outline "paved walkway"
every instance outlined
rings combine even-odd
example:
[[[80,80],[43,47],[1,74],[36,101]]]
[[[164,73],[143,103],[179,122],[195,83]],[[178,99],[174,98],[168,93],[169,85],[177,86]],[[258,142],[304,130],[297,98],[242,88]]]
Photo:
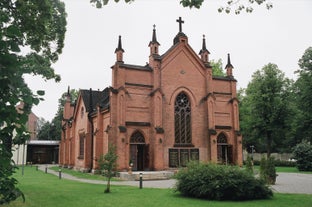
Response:
[[[279,173],[275,185],[271,186],[272,190],[276,192],[283,193],[307,194],[312,194],[312,174],[290,173]],[[143,187],[152,188],[173,188],[177,180],[171,179],[169,180],[144,181],[143,182]],[[62,179],[67,179],[82,182],[96,184],[106,184],[106,181],[93,180],[85,179],[78,178],[68,174],[62,172]],[[139,181],[112,181],[111,184],[114,185],[118,185],[139,186]],[[48,168],[47,172],[54,175],[59,176],[59,173],[49,169]],[[45,171],[45,166],[43,165],[38,167],[40,170]]]

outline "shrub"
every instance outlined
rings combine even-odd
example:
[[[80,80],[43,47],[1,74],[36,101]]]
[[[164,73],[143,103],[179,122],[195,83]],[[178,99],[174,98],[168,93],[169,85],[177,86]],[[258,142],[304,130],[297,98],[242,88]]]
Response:
[[[303,140],[303,141],[295,146],[293,152],[294,158],[296,161],[296,165],[299,171],[312,171],[312,146],[310,143],[310,142]]]
[[[294,161],[278,160],[274,160],[275,166],[278,167],[296,167],[296,162]],[[256,160],[253,161],[254,166],[260,166],[260,162],[262,161]],[[247,161],[248,160],[244,161],[244,164],[247,165]]]
[[[269,198],[273,196],[272,191],[265,184],[262,180],[256,179],[253,175],[246,171],[234,166],[229,166],[212,164],[194,163],[189,163],[186,168],[179,171],[176,176],[177,180],[176,190],[180,192],[182,195],[191,197],[207,199],[212,200],[245,200],[260,199]]]
[[[271,185],[275,184],[277,175],[276,172],[275,166],[275,162],[274,157],[270,157],[267,159],[266,160],[263,156],[260,162],[260,178],[263,179],[266,184],[271,184]]]
[[[296,162],[292,161],[279,160],[275,160],[275,166],[284,167],[295,167],[296,166]]]

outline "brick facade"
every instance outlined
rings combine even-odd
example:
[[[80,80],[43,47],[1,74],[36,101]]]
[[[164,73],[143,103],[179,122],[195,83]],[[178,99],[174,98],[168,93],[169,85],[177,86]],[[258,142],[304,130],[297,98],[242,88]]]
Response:
[[[216,77],[212,75],[212,69],[209,63],[209,52],[206,48],[205,38],[203,38],[203,46],[198,56],[188,43],[188,39],[180,27],[180,32],[175,36],[173,46],[162,55],[157,52],[160,45],[157,41],[155,27],[152,36],[152,40],[149,44],[150,51],[148,63],[144,66],[127,64],[123,62],[124,51],[121,44],[121,37],[119,37],[118,46],[115,51],[116,55],[116,61],[112,68],[112,86],[101,91],[81,90],[75,105],[71,105],[69,96],[64,108],[64,115],[62,139],[60,145],[60,165],[72,167],[82,170],[93,170],[98,168],[97,161],[101,155],[107,152],[109,143],[114,144],[117,149],[119,170],[127,170],[131,161],[134,170],[161,170],[183,166],[191,159],[223,163],[230,163],[242,165],[242,138],[239,127],[238,101],[236,97],[236,80],[234,79],[229,54],[225,77]]]

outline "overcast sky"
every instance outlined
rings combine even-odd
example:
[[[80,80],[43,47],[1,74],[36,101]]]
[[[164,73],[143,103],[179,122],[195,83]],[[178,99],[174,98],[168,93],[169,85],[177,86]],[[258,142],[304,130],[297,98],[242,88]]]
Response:
[[[210,58],[215,60],[222,59],[226,65],[227,52],[231,54],[231,61],[234,68],[233,73],[238,82],[238,88],[246,88],[254,72],[269,63],[274,63],[290,78],[295,79],[294,71],[298,69],[298,61],[306,49],[312,45],[312,0],[271,0],[274,9],[266,10],[264,6],[255,6],[253,13],[249,14],[244,13],[239,15],[221,13],[217,11],[220,5],[226,5],[224,0],[206,0],[200,9],[194,9],[184,8],[179,4],[179,0],[137,0],[133,3],[127,4],[121,2],[117,4],[110,0],[110,4],[98,10],[90,4],[88,0],[65,0],[67,15],[67,30],[64,49],[57,63],[53,66],[57,74],[61,75],[62,80],[59,84],[52,81],[43,82],[39,77],[25,77],[29,87],[34,90],[44,89],[46,93],[45,100],[33,108],[33,112],[38,116],[50,121],[54,116],[57,110],[58,100],[68,87],[75,89],[87,89],[102,90],[106,87],[111,85],[111,67],[115,62],[116,58],[114,52],[117,46],[118,36],[122,35],[122,44],[124,51],[124,63],[143,65],[148,61],[149,51],[148,44],[152,37],[153,24],[156,25],[157,40],[161,45],[159,49],[161,55],[173,45],[173,40],[179,29],[176,19],[181,16],[184,21],[183,31],[188,37],[189,43],[196,53],[200,52],[203,34],[205,34],[207,48],[210,52]]]

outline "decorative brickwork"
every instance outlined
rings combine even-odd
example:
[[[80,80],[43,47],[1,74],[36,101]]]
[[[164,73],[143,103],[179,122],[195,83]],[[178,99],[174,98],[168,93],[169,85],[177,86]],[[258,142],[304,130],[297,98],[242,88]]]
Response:
[[[163,170],[183,166],[190,160],[196,160],[237,164],[242,166],[242,138],[239,127],[238,101],[236,95],[236,81],[233,75],[233,67],[228,54],[228,63],[226,69],[226,77],[214,77],[209,62],[209,52],[206,47],[206,40],[204,36],[200,55],[197,55],[188,43],[188,38],[182,31],[182,19],[178,18],[179,32],[174,38],[174,44],[164,54],[159,55],[159,43],[156,38],[156,30],[153,26],[152,39],[149,44],[149,62],[143,66],[123,63],[124,50],[121,43],[122,37],[118,38],[115,63],[112,67],[112,86],[101,91],[81,90],[76,104],[72,106],[69,101],[65,104],[64,111],[63,131],[60,149],[60,164],[80,169],[96,170],[98,166],[97,161],[101,155],[107,152],[109,143],[115,145],[118,156],[118,170],[127,170],[131,162],[134,170]],[[85,133],[83,159],[79,159],[79,155],[82,151],[79,142],[80,133]],[[84,108],[84,116],[79,115]]]

